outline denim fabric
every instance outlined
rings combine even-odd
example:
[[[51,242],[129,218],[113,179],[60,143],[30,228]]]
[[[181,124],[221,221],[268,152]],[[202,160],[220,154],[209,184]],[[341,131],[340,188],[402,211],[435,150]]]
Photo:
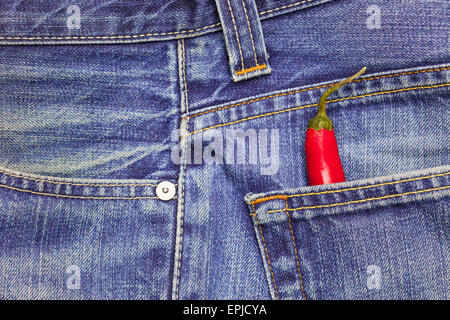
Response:
[[[260,24],[271,73],[234,82],[228,56],[236,50],[226,45],[226,22],[222,25],[215,1],[166,1],[158,4],[141,1],[75,2],[57,1],[14,1],[0,4],[0,246],[0,298],[9,299],[449,299],[449,203],[448,114],[449,100],[448,1],[385,1],[353,0],[285,1],[257,0],[252,23]],[[367,73],[330,96],[326,112],[333,121],[347,183],[309,187],[306,180],[304,143],[307,121],[315,114],[318,100],[325,89],[366,65]],[[172,199],[163,201],[156,188],[163,180],[173,184],[176,194]],[[69,4],[80,7],[80,28],[67,28]],[[378,5],[381,25],[373,27],[372,5]],[[253,56],[251,41],[244,46],[246,59]],[[239,19],[239,31],[247,32],[246,19]],[[239,158],[239,149],[244,149],[244,159]]]
[[[449,299],[448,266],[448,236],[449,232],[448,205],[449,165],[434,169],[336,184],[303,188],[276,193],[250,195],[246,198],[250,205],[260,248],[266,264],[266,271],[273,298],[283,299]]]
[[[234,81],[245,80],[262,75],[269,74],[271,72],[263,36],[257,8],[254,0],[216,0],[218,10],[221,20],[225,41],[230,62],[230,71]]]
[[[116,0],[103,2],[84,0],[78,0],[70,2],[66,0],[30,0],[25,2],[18,0],[0,3],[0,44],[84,43],[132,43],[155,40],[169,40],[184,37],[190,37],[218,31],[221,27],[219,16],[214,0],[155,0],[151,1],[133,0],[122,2]],[[264,19],[335,0],[255,0],[259,15]],[[68,16],[75,14],[70,5],[77,5],[80,9],[83,28],[67,28]]]

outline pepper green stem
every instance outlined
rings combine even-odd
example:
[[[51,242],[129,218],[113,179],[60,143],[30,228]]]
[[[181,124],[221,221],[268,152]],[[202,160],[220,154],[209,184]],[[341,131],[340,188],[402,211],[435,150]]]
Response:
[[[360,71],[348,78],[343,80],[329,88],[323,93],[320,99],[318,106],[318,112],[316,116],[310,119],[308,124],[308,128],[313,128],[317,130],[324,129],[332,130],[333,126],[332,121],[327,117],[326,112],[326,104],[328,96],[346,84],[358,77],[366,71],[366,66],[360,70]]]

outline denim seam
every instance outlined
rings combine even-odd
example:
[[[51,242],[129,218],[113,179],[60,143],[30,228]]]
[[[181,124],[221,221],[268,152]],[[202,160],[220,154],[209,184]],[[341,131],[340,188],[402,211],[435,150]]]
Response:
[[[179,34],[193,33],[209,29],[216,27],[220,27],[221,22],[209,25],[193,29],[187,30],[168,32],[154,33],[150,33],[131,35],[124,35],[102,36],[36,36],[32,37],[24,36],[0,36],[0,40],[91,40],[114,39],[129,39],[156,36],[181,35]],[[285,9],[294,7],[302,4],[314,1],[315,0],[307,0],[264,11],[259,13],[259,15],[263,15],[271,13],[277,11]]]
[[[267,247],[263,234],[262,228],[259,223],[258,218],[257,219],[255,208],[253,204],[250,205],[252,205],[253,213],[254,214],[252,214],[259,229],[261,236],[262,241],[266,256],[269,269],[270,273],[273,283],[276,296],[277,300],[280,300],[279,295],[272,267],[271,266],[269,254],[267,248]]]
[[[95,184],[85,183],[80,183],[62,182],[54,181],[47,179],[38,179],[30,177],[23,175],[17,175],[5,172],[6,171],[0,171],[0,175],[1,174],[12,177],[19,178],[30,181],[42,182],[47,183],[59,185],[83,186],[100,187],[116,187],[118,186],[122,187],[139,186],[151,186],[156,188],[157,184],[142,183],[142,184],[137,183],[135,184],[122,183],[112,184],[103,184],[99,183]],[[178,184],[173,184],[176,185]]]
[[[286,201],[287,200],[287,196],[285,195],[274,195],[266,197],[257,199],[251,202],[251,204],[257,204],[263,202],[265,202],[271,200],[277,199],[281,199]]]
[[[300,282],[300,288],[303,299],[304,300],[306,300],[306,296],[304,291],[303,280],[300,269],[300,263],[296,246],[295,241],[293,229],[291,223],[291,218],[288,211],[288,202],[286,197],[286,203],[285,212],[288,218],[289,229],[290,229],[292,240],[295,255],[297,267],[297,271],[299,276]]]
[[[215,125],[187,133],[184,137],[205,131],[216,128],[230,125],[254,119],[283,113],[316,106],[319,104],[315,103],[317,104],[313,104],[295,107],[290,108],[268,113],[261,114],[241,119],[236,120],[231,122],[220,124]],[[420,86],[408,88],[386,91],[376,92],[368,94],[361,95],[331,100],[328,101],[328,104],[343,101],[357,99],[367,97],[380,95],[394,93],[409,91],[414,90],[429,89],[450,86],[450,83],[443,84],[427,86]]]
[[[247,24],[249,31],[250,38],[252,46],[254,56],[255,60],[255,66],[258,66],[258,62],[257,58],[256,49],[254,43],[254,41],[251,27],[244,0],[242,0],[243,10],[244,8],[244,13],[246,17]]]
[[[214,109],[208,110],[195,114],[187,115],[182,118],[188,118],[195,117],[209,113],[219,111],[225,109],[242,105],[267,99],[269,99],[287,95],[298,93],[321,88],[333,86],[336,83],[326,84],[327,85],[316,86],[304,89],[296,90],[273,95],[266,96],[259,98],[241,102],[239,103],[229,105]],[[441,68],[437,68],[422,70],[385,75],[378,76],[353,80],[352,82],[361,82],[365,81],[378,79],[383,78],[394,77],[404,75],[408,75],[420,73],[434,72],[448,70],[450,69],[450,67],[443,67]]]
[[[158,36],[175,35],[187,33],[192,33],[215,27],[221,26],[221,23],[218,23],[210,25],[194,29],[171,32],[155,33],[151,33],[132,35],[126,35],[104,36],[37,36],[33,37],[17,36],[0,36],[0,40],[78,40],[94,40],[99,39],[97,40],[104,39],[124,39],[145,37],[154,36]]]
[[[239,36],[235,21],[233,13],[230,2],[231,1],[227,0],[228,7],[233,25],[235,33],[237,43],[239,50],[241,63],[242,69],[245,69],[244,65],[243,56],[242,50],[239,38]]]
[[[395,194],[386,196],[370,198],[363,199],[350,201],[346,202],[335,203],[331,204],[314,206],[310,206],[294,208],[282,209],[272,210],[268,210],[267,213],[283,212],[284,210],[290,211],[305,210],[309,209],[324,208],[344,205],[351,204],[366,202],[377,200],[393,198],[403,196],[416,194],[435,191],[442,190],[450,188],[450,186],[443,186],[445,187],[440,187],[421,190],[408,192],[399,194]]]
[[[266,64],[262,64],[260,65],[256,65],[252,67],[240,70],[235,72],[236,75],[242,75],[253,72],[254,71],[263,70],[267,68],[267,66]]]
[[[251,202],[255,204],[257,203],[266,202],[277,198],[280,199],[313,195],[336,193],[347,191],[352,191],[356,190],[367,189],[377,187],[388,185],[392,185],[400,183],[420,180],[443,176],[450,174],[450,172],[445,172],[447,173],[435,174],[421,177],[411,178],[395,181],[376,184],[358,187],[348,188],[336,190],[332,190],[319,192],[306,193],[302,194],[286,195],[287,194],[279,195],[275,195],[257,199]]]
[[[22,192],[40,195],[41,195],[66,198],[87,199],[93,199],[114,200],[114,199],[121,200],[130,200],[151,199],[160,199],[157,197],[146,196],[132,197],[106,197],[88,196],[84,196],[64,195],[56,194],[40,192],[29,190],[17,188],[5,185],[0,184],[0,188],[4,188]],[[177,197],[172,198],[176,200]]]
[[[176,242],[174,250],[175,251],[174,260],[174,273],[172,287],[172,300],[179,300],[179,289],[181,273],[182,251],[183,234],[185,206],[186,173],[187,161],[187,157],[184,155],[184,162],[181,166],[179,181],[181,196],[179,199],[177,218],[177,223]],[[189,113],[188,102],[188,95],[186,77],[186,65],[185,46],[184,39],[181,39],[180,44],[181,57],[179,56],[179,63],[181,63],[180,73],[180,84],[184,87],[181,91],[185,94],[181,99],[181,105],[185,104],[184,108],[187,114]],[[188,146],[188,140],[181,137],[179,139],[184,139],[185,143],[183,145],[187,150]],[[189,119],[186,119],[186,131],[189,131]],[[184,120],[185,119],[181,119],[180,127]]]

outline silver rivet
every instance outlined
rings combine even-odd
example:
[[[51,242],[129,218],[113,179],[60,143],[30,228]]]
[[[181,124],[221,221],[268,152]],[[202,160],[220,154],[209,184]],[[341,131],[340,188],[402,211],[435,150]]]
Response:
[[[156,190],[156,194],[159,199],[165,201],[171,200],[175,196],[176,190],[175,185],[172,183],[168,181],[162,181],[157,185]]]

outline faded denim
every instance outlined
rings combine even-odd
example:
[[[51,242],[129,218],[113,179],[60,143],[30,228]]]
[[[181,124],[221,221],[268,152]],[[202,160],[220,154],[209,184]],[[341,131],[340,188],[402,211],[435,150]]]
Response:
[[[73,2],[80,7],[80,29],[67,29],[67,1],[45,1],[10,1],[0,5],[0,297],[4,299],[449,299],[449,203],[448,114],[449,100],[448,1],[288,0],[247,0],[249,25],[238,1],[231,1],[237,32],[244,39],[238,46],[231,16],[221,17],[216,0]],[[330,96],[326,112],[333,121],[347,183],[307,187],[304,146],[307,122],[315,113],[319,97],[326,88],[366,66],[367,73]],[[270,174],[262,170],[269,165],[260,163],[199,163],[174,160],[174,149],[195,155],[195,140],[203,147],[232,129],[269,131],[268,145],[276,141],[278,158]],[[176,186],[176,197],[165,202],[159,198],[155,187],[163,180]],[[368,28],[369,6],[380,7],[381,28]],[[269,67],[237,76],[233,73],[262,63]],[[79,272],[79,286],[70,286],[70,279]],[[239,47],[245,64],[242,69]]]

